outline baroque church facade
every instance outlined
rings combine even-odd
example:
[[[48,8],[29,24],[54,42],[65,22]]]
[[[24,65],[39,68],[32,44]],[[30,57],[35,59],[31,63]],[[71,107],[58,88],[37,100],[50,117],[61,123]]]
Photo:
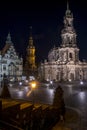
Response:
[[[68,3],[67,2],[67,7],[64,18],[64,27],[61,32],[61,36],[62,42],[60,46],[61,47],[55,47],[50,50],[48,54],[48,60],[45,60],[43,64],[42,62],[39,68],[39,78],[41,79],[48,80],[63,81],[61,80],[66,81],[83,80],[87,80],[87,62],[83,61],[81,62],[79,59],[79,50],[80,50],[77,45],[77,41],[76,39],[77,35],[73,25],[73,15],[69,7]]]
[[[3,76],[6,75],[9,81],[14,81],[15,80],[20,81],[22,76],[23,70],[23,59],[18,56],[14,47],[14,44],[12,43],[10,34],[9,32],[6,40],[6,43],[4,47],[0,52],[0,81],[4,80],[3,79]]]

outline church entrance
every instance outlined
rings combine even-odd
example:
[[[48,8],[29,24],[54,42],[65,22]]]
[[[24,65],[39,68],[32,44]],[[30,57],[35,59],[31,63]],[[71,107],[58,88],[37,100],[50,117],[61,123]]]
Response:
[[[72,82],[74,79],[74,74],[72,73],[70,73],[69,80],[70,78]]]

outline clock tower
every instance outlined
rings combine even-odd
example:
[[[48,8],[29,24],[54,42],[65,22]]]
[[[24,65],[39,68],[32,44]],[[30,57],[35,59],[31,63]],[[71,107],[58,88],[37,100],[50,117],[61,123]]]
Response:
[[[25,69],[25,73],[27,77],[31,75],[33,75],[34,77],[36,70],[37,66],[36,68],[35,57],[36,59],[35,52],[36,50],[34,45],[33,42],[32,31],[32,27],[30,27],[30,33],[28,45],[26,51],[27,52],[26,56]]]

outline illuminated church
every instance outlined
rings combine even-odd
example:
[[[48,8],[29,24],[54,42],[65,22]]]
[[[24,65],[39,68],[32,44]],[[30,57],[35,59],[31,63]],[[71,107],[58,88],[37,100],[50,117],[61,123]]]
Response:
[[[4,80],[3,79],[3,76],[6,75],[8,79],[8,80],[13,81],[18,80],[16,81],[21,80],[22,75],[23,71],[23,59],[19,57],[14,47],[14,44],[12,43],[10,33],[8,33],[8,34],[4,48],[0,51],[0,81]]]
[[[82,63],[79,59],[79,49],[77,45],[77,41],[76,39],[77,35],[73,25],[73,15],[70,9],[69,10],[69,5],[67,2],[67,7],[64,18],[64,26],[61,32],[61,39],[62,41],[60,47],[55,47],[55,46],[49,51],[48,56],[48,60],[45,60],[43,64],[42,62],[39,69],[39,76],[41,79],[48,80],[63,81],[86,80],[87,80],[87,62],[83,61]]]

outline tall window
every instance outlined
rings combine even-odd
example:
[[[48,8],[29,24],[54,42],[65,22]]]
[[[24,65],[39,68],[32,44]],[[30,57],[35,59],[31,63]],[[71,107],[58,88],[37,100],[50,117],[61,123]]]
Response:
[[[69,53],[69,58],[72,59],[72,53]]]
[[[6,65],[3,65],[3,69],[5,72],[6,68]]]

